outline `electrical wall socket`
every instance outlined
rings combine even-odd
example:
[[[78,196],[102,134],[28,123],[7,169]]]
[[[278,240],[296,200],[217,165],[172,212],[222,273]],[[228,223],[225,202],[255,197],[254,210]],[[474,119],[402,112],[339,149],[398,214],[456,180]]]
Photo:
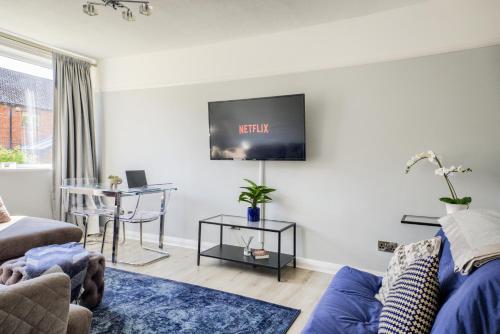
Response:
[[[380,241],[379,239],[378,244],[378,250],[381,251],[393,253],[397,247],[399,243],[386,241]]]

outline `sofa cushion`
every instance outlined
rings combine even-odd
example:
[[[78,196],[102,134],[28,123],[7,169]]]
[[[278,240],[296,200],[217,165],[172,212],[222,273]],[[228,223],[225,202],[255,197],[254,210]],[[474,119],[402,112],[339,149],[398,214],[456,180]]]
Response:
[[[476,269],[468,275],[463,275],[454,271],[454,263],[451,255],[449,242],[441,229],[437,235],[443,238],[439,272],[440,291],[440,301],[441,307],[438,313],[431,333],[500,333],[500,260],[493,260]]]
[[[25,217],[0,232],[0,262],[10,259],[23,256],[28,250],[37,247],[54,244],[62,244],[70,242],[79,242],[83,234],[80,228],[68,223],[49,219],[29,217]]]
[[[67,330],[66,333],[69,334],[88,334],[91,326],[92,318],[92,312],[87,309],[87,308],[73,304],[70,304],[69,310]]]
[[[439,260],[438,255],[420,259],[409,265],[396,281],[391,289],[380,316],[379,334],[429,333],[438,309],[438,295],[439,291],[438,272]]]
[[[0,332],[6,334],[28,334],[39,333],[62,334],[66,333],[69,308],[69,290],[70,280],[67,275],[60,273],[54,273],[42,276],[32,280],[21,282],[17,284],[9,286],[0,286]]]
[[[380,287],[381,281],[380,277],[347,266],[339,270],[323,295],[310,318],[302,333],[309,334],[316,334],[357,333],[377,333],[379,324],[378,320],[382,305],[374,296]]]
[[[405,245],[401,245],[396,248],[390,261],[386,272],[383,277],[382,283],[380,289],[375,297],[384,304],[394,283],[400,275],[404,272],[406,268],[418,259],[425,258],[429,256],[437,256],[439,253],[441,241],[440,237],[434,237],[430,239],[419,241]]]

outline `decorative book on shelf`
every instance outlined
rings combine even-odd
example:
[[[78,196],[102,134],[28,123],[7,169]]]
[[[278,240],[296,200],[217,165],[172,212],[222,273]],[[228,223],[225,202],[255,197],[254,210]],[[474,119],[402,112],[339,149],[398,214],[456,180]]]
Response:
[[[252,249],[252,251],[251,253],[253,258],[257,260],[264,259],[268,259],[269,257],[269,252],[264,249]]]

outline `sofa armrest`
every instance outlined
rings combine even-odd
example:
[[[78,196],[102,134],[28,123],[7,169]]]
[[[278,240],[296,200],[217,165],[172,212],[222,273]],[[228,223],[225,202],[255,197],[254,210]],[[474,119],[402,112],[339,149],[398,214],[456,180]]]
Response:
[[[69,309],[70,291],[70,280],[67,275],[60,273],[46,275],[30,280],[7,286],[0,285],[0,324],[1,332],[7,334],[14,333],[18,334],[27,333],[36,333],[41,332],[46,333],[61,334],[66,333],[67,327]]]
[[[43,246],[55,244],[62,244],[70,242],[79,242],[83,234],[81,229],[72,224],[43,218],[29,217],[23,217],[13,225],[6,228],[0,234],[0,262],[23,256],[30,249]]]
[[[70,305],[69,314],[67,332],[67,334],[89,334],[92,318],[92,312],[87,309],[87,308],[73,304]]]

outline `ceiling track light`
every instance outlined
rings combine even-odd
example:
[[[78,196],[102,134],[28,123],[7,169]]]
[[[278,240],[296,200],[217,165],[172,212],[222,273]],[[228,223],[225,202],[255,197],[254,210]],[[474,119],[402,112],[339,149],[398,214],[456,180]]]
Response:
[[[132,12],[128,7],[125,12],[124,10],[122,13],[123,20],[124,18],[127,21],[135,21],[135,17],[134,17]]]
[[[87,3],[89,4],[83,4],[83,12],[90,16],[94,16],[98,15],[98,14],[95,8],[94,4]]]
[[[152,13],[152,6],[148,3],[142,3],[141,5],[140,3],[139,10],[140,14],[147,16],[150,16]]]
[[[153,7],[148,0],[100,0],[103,2],[95,2],[87,1],[87,3],[83,5],[83,12],[90,16],[94,16],[99,15],[95,7],[96,6],[110,7],[116,10],[119,9],[123,9],[122,14],[122,18],[127,21],[135,21],[135,17],[131,9],[123,3],[132,4],[139,4],[139,13],[146,16],[151,16],[153,9]]]

